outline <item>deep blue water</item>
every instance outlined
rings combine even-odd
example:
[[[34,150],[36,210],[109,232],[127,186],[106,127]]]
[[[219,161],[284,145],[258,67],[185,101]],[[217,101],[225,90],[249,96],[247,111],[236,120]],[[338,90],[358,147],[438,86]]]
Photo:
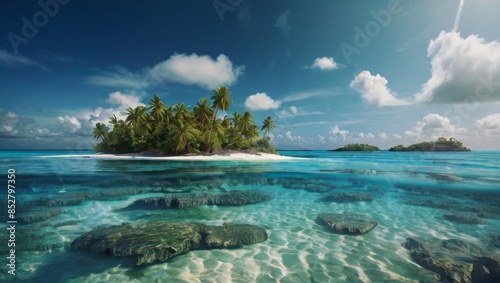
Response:
[[[58,156],[95,154],[91,151],[63,151],[0,151],[0,163],[6,185],[9,167],[16,170],[16,200],[19,205],[43,199],[62,200],[84,195],[85,199],[74,205],[20,207],[16,213],[39,215],[55,209],[62,210],[57,215],[35,223],[17,225],[18,234],[26,233],[37,240],[18,239],[16,277],[6,274],[7,269],[4,263],[0,279],[15,282],[186,282],[385,282],[433,282],[432,273],[413,263],[407,252],[401,245],[407,237],[432,237],[442,239],[456,238],[468,241],[499,254],[499,250],[489,244],[490,235],[500,233],[500,215],[489,216],[484,224],[472,225],[450,222],[442,217],[448,210],[407,204],[408,199],[429,199],[450,201],[474,207],[500,206],[500,151],[480,151],[449,153],[343,152],[311,151],[281,151],[282,155],[300,157],[292,160],[270,162],[130,160],[106,160],[78,157],[53,157]],[[219,225],[225,222],[249,223],[265,227],[269,235],[267,242],[234,250],[192,251],[165,262],[136,267],[132,258],[118,259],[107,256],[69,251],[69,243],[78,236],[102,224],[156,220],[193,221]],[[148,191],[156,187],[169,188],[174,192],[195,192],[242,189],[256,189],[272,193],[275,197],[271,201],[240,207],[222,207],[206,206],[180,210],[130,211],[119,210],[138,199],[166,194]],[[379,223],[373,230],[363,236],[347,236],[331,233],[317,223],[316,216],[323,212],[356,212],[374,217]],[[331,185],[339,192],[359,192],[371,194],[374,199],[370,202],[334,203],[321,201],[324,194],[305,190],[309,186]],[[1,229],[5,231],[7,214],[6,189],[2,189]],[[53,247],[25,252],[30,243]],[[117,192],[116,196],[101,197],[103,192]],[[66,221],[74,221],[71,225],[55,226]],[[5,247],[7,233],[0,237]]]

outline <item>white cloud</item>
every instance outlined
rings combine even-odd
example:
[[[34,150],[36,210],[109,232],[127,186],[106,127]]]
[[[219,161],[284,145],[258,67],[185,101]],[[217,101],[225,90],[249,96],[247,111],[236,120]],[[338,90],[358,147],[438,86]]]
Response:
[[[48,68],[41,64],[36,61],[30,59],[26,57],[16,54],[12,54],[5,50],[1,49],[0,50],[0,64],[1,64],[8,67],[22,67],[24,66],[40,68],[46,70],[48,70]]]
[[[388,135],[384,132],[380,133],[378,133],[377,136],[379,139],[384,141],[388,139]]]
[[[49,138],[53,137],[60,136],[60,133],[56,133],[52,132],[47,128],[38,128],[29,132],[37,138]]]
[[[78,121],[78,119],[74,117],[65,116],[63,117],[60,116],[57,118],[57,122],[62,125],[65,129],[71,133],[73,133],[79,130],[82,126],[80,121]]]
[[[305,100],[314,97],[320,97],[328,95],[333,93],[332,91],[322,90],[314,90],[316,91],[312,91],[304,92],[294,93],[283,98],[282,99],[283,102],[289,102]]]
[[[389,89],[387,87],[388,81],[383,77],[378,74],[374,76],[368,71],[363,71],[358,74],[350,84],[351,88],[357,91],[361,94],[363,100],[368,104],[372,106],[382,107],[387,106],[407,105],[409,102],[396,97],[396,93],[394,93]]]
[[[340,65],[335,62],[333,58],[334,57],[321,57],[315,59],[313,64],[307,67],[307,68],[314,69],[319,69],[323,71],[334,70],[340,68]]]
[[[285,35],[285,36],[289,36],[290,26],[288,22],[289,14],[290,16],[289,10],[287,10],[282,14],[280,15],[276,21],[275,26],[276,27],[282,30]]]
[[[245,103],[245,107],[249,109],[254,111],[257,110],[263,110],[276,109],[280,107],[281,105],[281,101],[274,100],[265,93],[257,93],[253,95],[251,95],[246,99]]]
[[[100,74],[87,77],[86,83],[102,86],[133,88],[131,89],[149,88],[157,86],[167,82],[189,85],[197,85],[203,88],[212,89],[222,85],[231,85],[243,74],[245,66],[234,66],[227,56],[223,54],[214,59],[207,55],[198,55],[194,53],[190,55],[182,54],[176,54],[150,68],[145,68],[137,73],[131,72],[125,68],[121,67],[115,67],[108,71],[101,71]]]
[[[393,138],[397,139],[399,139],[397,140],[402,139],[402,136],[398,134],[393,134]]]
[[[339,126],[337,125],[333,126],[329,132],[329,133],[333,138],[342,137],[343,140],[346,140],[346,138],[350,133],[349,131],[345,130],[340,130]]]
[[[103,71],[98,75],[94,75],[87,77],[86,82],[87,83],[94,85],[112,87],[118,88],[122,87],[127,88],[142,88],[147,86],[147,82],[144,80],[145,76],[138,73],[133,73],[129,71],[125,68],[117,66],[119,67],[114,67],[109,71]]]
[[[278,118],[282,118],[295,117],[307,115],[320,115],[325,113],[323,113],[318,111],[310,112],[302,109],[295,106],[291,106],[287,108],[289,109],[283,109],[277,112],[276,115]]]
[[[482,134],[491,135],[493,135],[500,134],[500,113],[495,113],[497,114],[491,114],[486,116],[481,119],[477,120],[475,120],[474,126],[479,130],[480,130]]]
[[[465,0],[460,0],[459,7],[456,15],[454,24],[453,31],[457,31],[459,26],[460,21],[462,14]]]
[[[141,102],[141,98],[136,95],[135,93],[131,93],[127,94],[126,94],[119,91],[108,94],[108,99],[105,101],[111,104],[119,106],[125,108],[130,107],[134,108],[138,106],[142,106],[146,105]]]
[[[6,117],[9,118],[14,119],[18,117],[17,114],[16,114],[12,112],[7,112]]]
[[[318,148],[318,146],[323,147],[327,144],[327,138],[324,136],[319,134],[312,136],[307,136],[295,135],[289,130],[288,130],[275,135],[272,140],[273,144],[274,145],[281,149],[305,149]]]
[[[500,42],[494,41],[488,42],[483,38],[476,35],[470,35],[463,39],[458,32],[446,32],[442,31],[437,38],[431,41],[428,47],[428,56],[431,60],[431,77],[426,83],[422,85],[421,91],[415,95],[416,101],[420,103],[450,103],[495,101],[500,100]]]
[[[376,137],[371,133],[365,134],[362,132],[361,131],[358,135],[360,139],[373,139]]]
[[[301,141],[303,140],[302,136],[298,135],[294,136],[291,131],[286,131],[284,137],[286,140],[291,141]]]
[[[168,59],[158,64],[151,69],[149,74],[158,81],[172,82],[190,85],[196,85],[208,89],[214,89],[222,85],[230,85],[236,82],[237,78],[243,74],[244,66],[233,67],[233,64],[226,55],[222,54],[218,56],[215,60],[207,55],[198,55],[194,53],[190,55],[182,54],[174,54]]]
[[[325,136],[319,135],[316,136],[316,137],[318,141],[319,144],[324,144],[326,143],[326,139]]]
[[[417,122],[415,126],[411,130],[405,131],[406,136],[417,139],[417,140],[424,139],[436,139],[440,137],[450,137],[467,133],[467,130],[464,128],[459,128],[451,124],[449,119],[438,114],[433,114],[431,113],[423,117],[422,121]]]
[[[32,123],[32,121],[27,121],[21,118],[16,114],[12,112],[7,112],[1,109],[0,110],[0,137],[4,138],[5,137],[16,137],[19,133],[19,128],[24,128],[26,124],[27,125]]]

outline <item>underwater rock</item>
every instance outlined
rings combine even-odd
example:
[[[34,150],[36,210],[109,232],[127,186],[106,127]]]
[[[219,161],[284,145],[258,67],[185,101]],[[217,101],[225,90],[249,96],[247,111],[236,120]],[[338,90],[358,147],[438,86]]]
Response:
[[[315,192],[320,193],[329,192],[335,189],[336,187],[336,186],[330,183],[308,183],[310,184],[306,184],[304,188],[305,190],[311,192]]]
[[[416,263],[425,268],[438,274],[440,282],[445,282],[468,283],[500,282],[500,258],[483,250],[478,246],[464,241],[455,239],[441,240],[435,238],[429,239],[407,238],[403,246],[410,251],[410,256]]]
[[[203,224],[195,223],[153,222],[135,224],[125,223],[120,225],[102,226],[80,236],[71,243],[71,250],[88,251],[96,253],[103,253],[119,257],[126,256],[137,256],[137,265],[159,261],[163,261],[195,249],[226,248],[236,248],[245,245],[259,243],[267,240],[268,236],[265,229],[258,226],[243,224],[225,223],[221,226],[211,226]]]
[[[448,201],[436,199],[424,198],[412,198],[404,200],[405,204],[442,209],[453,210],[465,212],[470,212],[479,213],[482,215],[496,214],[500,214],[500,207],[492,206],[478,206],[466,205],[459,202],[452,201]]]
[[[202,226],[202,233],[204,236],[204,244],[211,248],[236,248],[241,247],[244,245],[259,243],[267,240],[267,233],[265,229],[254,225],[228,223],[224,223],[222,227],[216,226]]]
[[[353,192],[348,192],[350,193],[334,193],[326,195],[324,198],[325,201],[340,202],[345,202],[366,201],[372,201],[373,197],[369,194]]]
[[[374,196],[378,196],[381,197],[386,194],[386,189],[383,187],[379,186],[369,185],[367,189],[367,191],[370,195]]]
[[[47,210],[49,211],[41,210],[34,210],[27,212],[22,212],[17,215],[17,220],[19,224],[38,222],[43,221],[63,213],[63,210],[59,209],[54,209],[52,210]]]
[[[66,221],[58,223],[57,223],[53,225],[52,226],[56,228],[59,227],[68,226],[77,225],[78,223],[78,221],[74,220],[68,220],[70,221]]]
[[[192,191],[221,190],[222,187],[208,183],[203,185],[184,186],[180,187],[164,186],[163,185],[151,187],[141,188],[115,189],[111,190],[90,191],[84,192],[68,192],[64,194],[55,195],[50,198],[45,197],[37,199],[21,201],[19,205],[19,209],[28,210],[34,207],[46,207],[67,206],[78,205],[87,200],[115,200],[120,197],[131,195],[159,192],[174,193],[179,193]],[[156,186],[161,183],[155,182]]]
[[[17,228],[19,229],[16,232],[16,238],[15,244],[16,252],[27,251],[48,251],[64,247],[66,243],[63,237],[54,231],[49,230]],[[10,247],[1,245],[0,248],[0,254],[8,254],[10,250]],[[0,238],[1,241],[7,242],[7,238],[1,237]]]
[[[338,213],[322,213],[318,215],[318,220],[320,220],[320,223],[324,224],[330,228],[335,232],[343,234],[354,235],[360,235],[369,232],[379,223],[372,218],[364,215],[349,213],[342,214]]]
[[[497,248],[500,248],[500,234],[491,234],[490,236],[489,234],[490,240],[490,245]]]
[[[141,199],[137,200],[127,207],[126,209],[147,208],[161,208],[165,209],[170,208],[186,208],[207,205],[232,206],[239,206],[261,202],[274,198],[272,194],[256,190],[247,190],[243,191],[237,190],[219,194],[186,194],[170,195],[162,197],[156,197]]]
[[[75,197],[69,196],[63,196],[65,197],[47,198],[43,198],[32,200],[27,201],[23,201],[20,203],[20,207],[27,209],[34,207],[38,207],[40,206],[44,207],[65,206],[78,205],[83,201],[86,199],[82,196]]]
[[[279,180],[275,183],[282,185],[284,187],[283,188],[295,190],[305,190],[311,192],[315,192],[320,193],[329,192],[337,188],[334,184],[327,182],[311,182],[310,180],[302,179],[294,179],[290,178],[290,179]]]
[[[451,221],[466,224],[484,224],[486,221],[484,219],[476,217],[472,215],[456,214],[448,213],[450,214],[447,214],[443,215],[444,218]]]

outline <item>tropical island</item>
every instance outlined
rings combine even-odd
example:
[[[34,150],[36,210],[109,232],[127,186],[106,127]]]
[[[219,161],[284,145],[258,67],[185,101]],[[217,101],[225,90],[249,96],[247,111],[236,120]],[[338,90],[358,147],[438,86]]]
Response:
[[[440,137],[437,141],[423,142],[411,145],[407,147],[402,145],[398,145],[389,149],[389,151],[409,152],[416,151],[430,152],[435,151],[470,151],[470,149],[464,147],[462,143],[457,140],[453,138],[448,138]]]
[[[332,150],[328,150],[331,151],[380,151],[380,149],[376,146],[371,145],[367,144],[361,144],[355,143],[357,144],[350,144],[343,146],[343,147]]]
[[[221,86],[213,90],[212,103],[206,98],[199,99],[193,110],[189,110],[182,102],[172,106],[167,106],[156,93],[147,106],[130,107],[126,109],[127,115],[125,121],[117,118],[115,114],[108,120],[112,127],[111,131],[105,123],[97,123],[93,131],[94,138],[102,140],[94,148],[95,152],[113,154],[144,153],[155,156],[190,155],[206,154],[223,151],[232,150],[251,152],[259,152],[276,154],[276,150],[270,144],[269,132],[277,127],[270,115],[266,118],[260,128],[256,125],[250,112],[243,113],[233,112],[231,118],[225,115],[218,117],[220,110],[224,113],[229,110],[232,104],[231,92],[227,86]],[[264,136],[260,138],[260,131],[264,131]]]

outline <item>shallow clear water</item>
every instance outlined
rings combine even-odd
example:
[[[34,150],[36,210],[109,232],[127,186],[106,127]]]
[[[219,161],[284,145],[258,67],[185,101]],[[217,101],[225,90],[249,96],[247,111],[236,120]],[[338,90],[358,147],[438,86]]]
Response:
[[[62,247],[41,251],[25,251],[18,245],[16,276],[7,275],[4,262],[0,281],[27,282],[316,282],[434,282],[432,273],[413,263],[402,244],[408,237],[434,237],[442,239],[456,238],[469,241],[500,255],[500,250],[489,245],[489,236],[500,231],[500,216],[488,218],[485,224],[470,225],[451,222],[443,218],[446,210],[405,204],[408,199],[430,199],[449,200],[473,207],[500,206],[500,151],[481,151],[458,153],[429,153],[284,151],[283,155],[304,157],[300,160],[271,162],[230,162],[224,161],[194,162],[143,160],[103,160],[80,158],[46,158],[41,156],[53,155],[88,154],[92,152],[43,151],[0,151],[0,164],[6,181],[8,167],[16,170],[16,199],[19,203],[47,198],[59,200],[80,194],[86,198],[77,204],[57,207],[36,206],[37,213],[60,208],[62,213],[43,221],[47,226],[39,227],[29,224],[17,224],[17,234],[27,230],[44,238],[45,243],[62,243]],[[192,251],[164,262],[135,267],[133,258],[116,258],[88,253],[69,251],[68,246],[73,239],[99,225],[139,221],[192,221],[217,225],[227,222],[249,223],[265,227],[270,238],[263,243],[232,250],[212,250]],[[172,192],[181,191],[198,192],[207,191],[257,189],[274,194],[274,199],[266,202],[238,207],[205,206],[178,210],[118,210],[138,199],[166,194],[149,190],[159,186],[172,188]],[[354,212],[372,216],[380,223],[370,232],[361,236],[348,236],[332,233],[316,222],[317,215],[324,212]],[[335,185],[335,191],[367,192],[375,198],[370,202],[336,203],[321,201],[323,194],[304,190],[308,186]],[[0,228],[5,231],[7,210],[2,207]],[[117,196],[96,197],[103,192],[109,193],[118,192]],[[74,220],[73,224],[56,227],[52,225]],[[2,199],[6,199],[6,190],[2,190]],[[1,240],[6,244],[6,233]]]

